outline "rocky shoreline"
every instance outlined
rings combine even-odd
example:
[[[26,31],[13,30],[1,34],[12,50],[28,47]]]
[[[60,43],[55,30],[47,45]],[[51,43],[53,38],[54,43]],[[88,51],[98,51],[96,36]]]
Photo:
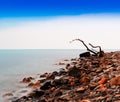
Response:
[[[55,71],[51,73],[45,73],[41,75],[40,74],[38,79],[36,79],[32,77],[24,78],[21,83],[26,83],[28,87],[32,88],[32,92],[29,93],[25,96],[12,100],[12,102],[120,102],[120,51],[106,53],[105,52],[104,57],[91,56],[87,57],[88,56],[73,59],[69,60],[65,60],[65,63],[61,62],[58,64],[63,65],[65,65],[65,68],[60,69],[60,71]]]

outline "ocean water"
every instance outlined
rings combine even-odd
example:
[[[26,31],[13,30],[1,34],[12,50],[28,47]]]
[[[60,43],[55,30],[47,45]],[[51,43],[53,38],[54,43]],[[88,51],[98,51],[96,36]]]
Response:
[[[57,70],[61,67],[54,64],[65,59],[67,59],[79,57],[79,54],[82,52],[87,51],[85,50],[52,50],[47,50],[42,49],[44,50],[0,50],[0,102],[2,102],[2,95],[4,95],[6,93],[12,92],[17,90],[21,88],[22,86],[19,85],[21,80],[25,77],[28,77],[36,74],[40,74],[46,72],[55,71],[53,70]]]

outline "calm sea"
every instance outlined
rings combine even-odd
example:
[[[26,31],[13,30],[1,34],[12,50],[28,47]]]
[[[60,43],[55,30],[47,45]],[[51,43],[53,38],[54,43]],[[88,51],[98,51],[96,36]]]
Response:
[[[32,75],[38,74],[46,72],[54,71],[55,70],[59,70],[57,69],[61,67],[54,64],[62,60],[67,59],[74,58],[78,57],[82,50],[0,50],[0,102],[2,102],[2,100],[1,96],[6,93],[10,92],[15,91],[21,88],[21,86],[19,86],[19,81],[21,81],[24,77],[28,77]],[[83,51],[85,51],[84,49]]]

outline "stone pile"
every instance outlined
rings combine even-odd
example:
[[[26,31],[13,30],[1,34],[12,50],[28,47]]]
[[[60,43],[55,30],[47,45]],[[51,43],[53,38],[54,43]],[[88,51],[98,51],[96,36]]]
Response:
[[[33,83],[34,78],[28,77],[30,78],[25,78],[24,77],[23,82],[28,83],[28,87],[34,88],[33,89],[33,91],[26,96],[24,96],[16,100],[12,101],[13,102],[120,102],[120,52],[112,52],[108,53],[105,53],[104,57],[90,56],[89,57],[85,56],[86,57],[83,56],[77,59],[72,59],[70,63],[67,63],[65,68],[60,70],[61,71],[55,71],[51,73],[45,73],[42,75],[40,75],[40,79],[35,82],[35,80]]]

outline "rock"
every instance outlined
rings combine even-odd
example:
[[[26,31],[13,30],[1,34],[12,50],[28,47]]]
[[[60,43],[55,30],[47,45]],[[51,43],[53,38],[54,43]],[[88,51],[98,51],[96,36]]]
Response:
[[[103,91],[106,89],[105,85],[104,84],[100,84],[100,90]]]
[[[67,59],[63,60],[66,61],[70,61]]]
[[[71,76],[76,77],[80,77],[80,69],[79,69],[75,66],[73,67],[70,69],[69,68],[68,75]]]
[[[43,78],[47,76],[48,74],[49,73],[45,73],[41,75],[40,74],[40,78]]]
[[[57,91],[55,94],[55,98],[57,95],[57,97],[62,95],[62,91]]]
[[[69,69],[71,65],[69,64],[67,64],[66,67],[66,69]]]
[[[61,76],[62,75],[66,75],[67,73],[67,71],[65,69],[61,68],[58,75]]]
[[[92,82],[88,85],[90,89],[90,90],[94,90],[97,85],[97,83]]]
[[[61,78],[59,79],[55,79],[52,83],[53,86],[56,86],[65,85],[69,83],[69,81],[70,80]]]
[[[50,74],[47,75],[46,79],[49,80],[55,79],[55,75],[50,73]]]
[[[76,61],[76,58],[72,58],[71,61]]]
[[[31,77],[27,77],[29,78],[25,78],[21,81],[24,83],[28,83],[32,81],[31,80],[35,79]]]
[[[90,57],[91,56],[90,52],[85,52],[83,53],[82,53],[78,56],[83,57]]]
[[[39,88],[41,84],[39,80],[35,83],[31,82],[28,86],[32,87]]]
[[[47,80],[45,79],[41,79],[39,80],[41,84],[42,83],[43,83]]]
[[[87,90],[83,87],[80,87],[76,89],[76,92],[79,93],[84,93],[85,90]]]
[[[7,93],[2,96],[4,97],[10,97],[14,95],[11,93]]]
[[[76,61],[72,61],[71,64],[72,65],[76,65],[78,63]]]
[[[110,86],[116,85],[120,85],[120,76],[113,78],[110,80]]]
[[[56,71],[55,70],[52,74],[55,76],[57,76],[59,73]]]
[[[38,98],[42,96],[42,94],[43,96],[45,92],[41,90],[36,90],[34,91],[28,95],[29,97],[34,98]]]
[[[51,86],[51,81],[48,81],[44,83],[40,88],[40,89],[44,90],[48,90]]]
[[[81,84],[85,84],[85,85],[89,83],[90,81],[88,77],[82,77],[81,80]]]
[[[80,100],[77,102],[92,102],[89,100]]]
[[[96,73],[100,73],[103,72],[103,68],[98,68],[96,71]]]
[[[104,77],[97,83],[101,84],[105,84],[107,82],[107,78]]]
[[[63,62],[59,62],[58,65],[65,65],[65,63]]]
[[[91,64],[95,67],[99,67],[100,65],[99,61],[92,61],[92,63]]]

